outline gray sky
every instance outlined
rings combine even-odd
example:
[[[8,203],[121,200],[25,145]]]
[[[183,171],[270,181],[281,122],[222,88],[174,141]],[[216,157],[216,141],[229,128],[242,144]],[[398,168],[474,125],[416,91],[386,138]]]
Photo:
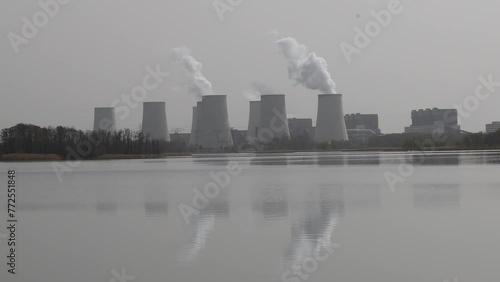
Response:
[[[369,12],[387,9],[388,0],[365,0],[359,1],[337,0],[245,0],[231,12],[224,13],[225,20],[221,21],[210,0],[125,0],[93,1],[71,0],[26,44],[21,44],[19,54],[15,54],[8,38],[9,31],[21,35],[22,17],[30,19],[41,9],[35,1],[9,1],[0,2],[0,83],[1,87],[0,128],[8,127],[20,122],[31,123],[44,126],[53,125],[73,126],[79,129],[91,129],[93,122],[93,107],[108,106],[122,94],[129,94],[134,86],[141,85],[147,66],[161,65],[162,70],[171,71],[168,58],[173,47],[189,46],[196,58],[203,63],[205,75],[213,84],[215,94],[227,94],[231,126],[244,129],[248,121],[248,100],[241,94],[255,81],[260,81],[287,95],[287,111],[290,116],[316,118],[317,93],[299,86],[294,87],[288,79],[285,59],[281,56],[274,42],[277,38],[267,33],[277,29],[281,37],[292,36],[326,59],[339,93],[344,93],[344,113],[378,113],[382,132],[400,132],[411,123],[410,114],[411,109],[434,107],[449,108],[474,94],[480,76],[493,75],[493,80],[500,81],[500,41],[498,34],[500,2],[491,0],[466,1],[462,0],[401,0],[402,10],[361,53],[353,55],[349,65],[339,47],[340,42],[353,43],[355,26],[362,28],[373,19]],[[189,130],[195,98],[185,93],[173,75],[148,95],[146,101],[166,101],[169,127]],[[479,108],[461,123],[465,130],[484,131],[484,125],[500,118],[500,88],[489,99],[480,103]],[[127,119],[118,121],[118,127],[138,128],[143,110],[138,106]]]

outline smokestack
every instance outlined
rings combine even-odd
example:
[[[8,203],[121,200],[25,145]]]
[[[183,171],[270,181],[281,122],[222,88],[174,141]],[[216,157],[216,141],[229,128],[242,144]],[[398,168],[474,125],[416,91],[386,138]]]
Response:
[[[343,109],[342,94],[322,94],[318,96],[318,112],[315,133],[314,141],[317,142],[344,141],[348,141],[348,137],[346,127]]]
[[[142,131],[144,135],[148,135],[152,139],[156,139],[166,141],[170,141],[170,137],[168,133],[167,119],[166,114],[166,102],[143,102],[143,114]]]
[[[248,140],[252,140],[256,138],[260,120],[260,113],[261,101],[250,101],[250,110],[248,128],[247,134],[247,138]]]
[[[275,138],[280,138],[284,137],[289,139],[290,135],[286,111],[285,95],[261,95],[260,111],[260,115],[259,126],[257,137],[259,142],[267,143],[271,142]]]
[[[94,130],[116,131],[115,109],[111,107],[102,107],[100,108],[95,108],[94,117]]]
[[[228,148],[233,146],[233,141],[229,124],[226,95],[207,95],[202,97],[202,106],[200,110],[198,103],[197,118],[199,122],[198,126],[197,143],[201,146],[208,149],[217,149],[221,147]]]

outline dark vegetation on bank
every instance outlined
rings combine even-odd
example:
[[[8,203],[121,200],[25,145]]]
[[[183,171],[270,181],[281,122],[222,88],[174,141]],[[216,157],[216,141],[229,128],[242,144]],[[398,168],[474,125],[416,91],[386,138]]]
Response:
[[[138,131],[122,130],[113,133],[104,131],[84,131],[66,127],[43,127],[27,124],[19,124],[10,128],[3,129],[0,134],[0,148],[1,160],[5,161],[24,160],[62,160],[79,158],[84,160],[97,159],[142,158],[157,158],[172,155],[186,155],[188,149],[182,141],[165,142],[157,140],[152,140]]]
[[[104,131],[83,131],[61,126],[55,127],[43,127],[27,124],[20,124],[2,130],[0,136],[0,161],[58,160],[75,159],[75,157],[82,159],[130,159],[159,158],[169,156],[189,156],[191,152],[204,152],[202,147],[197,148],[189,147],[183,140],[175,140],[168,142],[150,139],[139,131],[121,130],[113,133]],[[360,151],[407,151],[430,150],[465,150],[488,149],[500,149],[500,131],[491,134],[481,133],[468,134],[453,132],[435,136],[420,134],[389,134],[362,140],[352,140],[348,142],[334,142],[315,144],[307,134],[290,139],[275,139],[271,143],[254,146],[247,144],[239,144],[234,148],[220,148],[219,152],[239,152],[244,151],[281,152],[351,150]]]

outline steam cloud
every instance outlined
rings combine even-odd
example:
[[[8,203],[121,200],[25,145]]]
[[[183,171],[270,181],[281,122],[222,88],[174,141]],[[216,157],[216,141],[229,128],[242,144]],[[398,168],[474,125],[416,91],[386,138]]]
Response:
[[[286,37],[276,41],[276,43],[287,60],[289,77],[294,82],[294,86],[300,84],[309,89],[314,90],[318,90],[322,92],[322,94],[336,94],[336,86],[328,70],[328,66],[325,59],[317,56],[315,52],[309,52],[306,45],[298,43],[296,39],[290,37]]]
[[[273,89],[267,85],[261,82],[254,82],[251,86],[250,90],[244,92],[243,94],[247,99],[251,101],[255,101],[260,100],[260,96],[264,94],[271,94],[275,93]]]
[[[213,94],[212,83],[203,75],[202,71],[203,65],[198,61],[191,55],[191,51],[186,47],[179,47],[177,48],[173,48],[171,57],[175,62],[179,63],[183,71],[184,77],[186,80],[187,91],[191,94],[195,95],[199,99],[204,95],[209,95]]]

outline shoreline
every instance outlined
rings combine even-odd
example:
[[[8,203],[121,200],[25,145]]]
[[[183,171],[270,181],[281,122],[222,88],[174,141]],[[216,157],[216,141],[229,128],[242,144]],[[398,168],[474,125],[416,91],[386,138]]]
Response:
[[[440,152],[453,151],[493,151],[500,150],[500,147],[474,148],[457,148],[451,147],[435,148],[432,150],[411,150],[395,147],[381,147],[379,148],[364,148],[348,149],[326,150],[286,150],[256,151],[245,152],[245,151],[233,153],[234,154],[245,154],[252,153],[257,155],[268,154],[304,153],[328,153],[335,152],[339,153],[360,152],[369,152],[373,153],[378,152],[398,152],[402,153],[407,152],[427,152],[436,151]],[[172,158],[181,157],[191,157],[198,154],[222,154],[219,152],[194,152],[192,153],[187,152],[183,153],[173,153],[151,154],[108,154],[102,155],[96,158],[87,159],[83,159],[80,161],[95,161],[118,160],[154,159]],[[55,154],[5,154],[0,156],[0,162],[6,163],[11,162],[44,162],[53,161],[57,162],[62,161],[66,161],[62,156]]]
[[[102,155],[96,158],[86,159],[81,159],[81,161],[95,161],[116,160],[139,159],[156,159],[172,157],[188,157],[193,155],[190,153],[163,153],[161,154],[108,154]],[[9,162],[41,162],[56,161],[54,162],[66,161],[62,156],[55,154],[5,154],[0,156],[0,162],[8,163]]]

